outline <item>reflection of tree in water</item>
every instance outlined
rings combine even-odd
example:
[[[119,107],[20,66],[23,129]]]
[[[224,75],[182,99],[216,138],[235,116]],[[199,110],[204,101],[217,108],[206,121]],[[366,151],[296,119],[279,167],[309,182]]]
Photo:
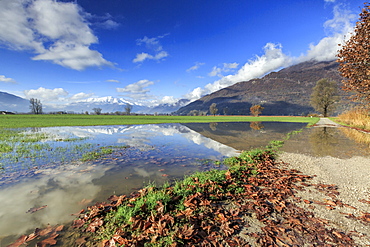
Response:
[[[260,122],[251,122],[250,124],[250,128],[254,130],[260,130],[264,128],[264,125]]]
[[[39,127],[32,127],[31,130],[31,132],[36,133],[41,131],[41,128]]]
[[[210,127],[212,131],[216,131],[217,129],[217,127],[218,123],[214,122],[212,123],[210,123],[209,126]]]
[[[338,135],[336,135],[335,128],[325,127],[322,127],[318,128],[313,128],[313,131],[310,137],[310,142],[315,155],[320,156],[334,155],[336,145],[338,144]]]

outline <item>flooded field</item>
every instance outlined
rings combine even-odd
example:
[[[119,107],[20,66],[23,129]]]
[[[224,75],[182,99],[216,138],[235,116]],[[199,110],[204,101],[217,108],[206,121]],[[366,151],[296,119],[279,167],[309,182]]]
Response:
[[[20,235],[48,225],[65,224],[73,220],[75,216],[71,215],[96,202],[105,200],[112,194],[128,194],[151,182],[160,185],[167,181],[172,181],[199,170],[224,169],[221,161],[226,157],[238,155],[240,151],[267,145],[272,140],[283,140],[290,132],[301,130],[307,124],[291,123],[213,123],[209,124],[173,124],[117,126],[71,127],[59,127],[18,130],[28,136],[35,134],[43,136],[30,144],[21,143],[15,144],[7,143],[14,149],[1,153],[0,162],[2,169],[0,176],[0,199],[2,203],[0,213],[0,246],[6,246]],[[337,129],[326,130],[311,128],[291,137],[283,148],[289,151],[302,152],[314,152],[329,155],[337,153],[338,146],[348,150],[339,153],[353,153],[352,149],[360,150],[355,143],[347,138]],[[17,150],[24,150],[22,156]]]

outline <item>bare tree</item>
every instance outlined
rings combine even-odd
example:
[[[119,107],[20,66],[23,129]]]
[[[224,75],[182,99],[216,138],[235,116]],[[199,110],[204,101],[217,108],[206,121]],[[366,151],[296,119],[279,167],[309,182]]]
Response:
[[[42,114],[42,104],[40,100],[33,98],[31,98],[30,101],[30,105],[31,113],[36,114]]]
[[[346,42],[338,53],[339,71],[344,78],[343,82],[344,86],[343,89],[347,91],[351,91],[355,93],[353,99],[360,102],[364,103],[365,106],[370,106],[370,81],[369,72],[370,50],[369,40],[370,38],[370,3],[366,3],[360,14],[359,20],[356,24],[354,32],[348,41]]]
[[[315,109],[317,111],[321,113],[326,117],[335,109],[335,104],[338,100],[337,92],[338,90],[337,86],[337,82],[329,80],[325,78],[316,82],[316,86],[313,88],[313,92],[311,96],[311,104]]]
[[[92,109],[96,115],[100,115],[102,111],[102,109],[100,108],[94,108]]]
[[[133,107],[131,104],[127,103],[125,107],[125,111],[126,115],[130,115]]]
[[[212,103],[210,106],[209,110],[211,114],[215,116],[218,111],[216,103]]]

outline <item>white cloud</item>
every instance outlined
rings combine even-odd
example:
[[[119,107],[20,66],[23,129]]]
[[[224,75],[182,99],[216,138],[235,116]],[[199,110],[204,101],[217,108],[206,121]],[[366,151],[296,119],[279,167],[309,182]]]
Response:
[[[118,80],[112,79],[110,79],[108,80],[105,81],[108,82],[120,83],[120,81]]]
[[[11,1],[0,1],[0,41],[11,49],[18,50],[31,50],[37,52],[43,52],[44,48],[43,43],[37,39],[36,34],[32,28],[27,18],[29,15],[27,8],[24,5],[27,3],[25,1],[17,0]]]
[[[146,36],[142,39],[137,39],[137,45],[140,45],[145,44],[146,48],[154,52],[156,54],[152,55],[146,52],[138,53],[136,56],[133,60],[134,63],[141,62],[142,62],[148,59],[149,60],[156,60],[158,61],[170,55],[167,52],[163,50],[163,48],[160,44],[159,39],[163,38],[169,34],[167,34],[153,38],[149,38]]]
[[[105,29],[115,29],[119,27],[120,25],[120,24],[110,19],[108,20],[106,20],[100,24],[98,25],[101,27]]]
[[[79,93],[78,93],[70,97],[69,100],[73,101],[77,101],[82,99],[86,99],[91,97],[95,94],[93,93],[88,94],[86,93],[81,92]]]
[[[68,92],[62,88],[48,89],[41,87],[37,89],[25,90],[24,93],[26,97],[26,98],[30,99],[31,98],[36,98],[41,100],[42,101],[51,102],[60,100],[61,98],[68,95]]]
[[[316,44],[310,44],[306,55],[302,55],[301,57],[297,59],[297,62],[301,62],[310,60],[323,61],[328,61],[335,60],[339,45],[344,43],[344,41],[350,37],[353,30],[353,24],[357,17],[356,15],[344,9],[341,9],[339,5],[338,5],[333,8],[334,18],[329,20],[324,23],[325,30],[329,36],[323,38]]]
[[[159,51],[163,49],[159,42],[158,38],[149,38],[146,36],[145,35],[143,39],[137,39],[136,41],[137,45],[140,45],[145,44],[147,48],[152,50]]]
[[[5,77],[4,75],[0,75],[0,82],[11,83],[16,83],[16,81],[14,79]]]
[[[329,2],[333,3],[337,0],[324,0],[325,2]]]
[[[150,91],[150,89],[146,89],[150,86],[154,84],[154,82],[153,81],[145,80],[141,80],[135,83],[131,84],[130,84],[123,88],[116,88],[116,91],[124,94],[124,96],[132,98],[138,100],[142,100],[147,99],[153,97],[147,93],[151,92]]]
[[[36,56],[31,59],[36,60],[41,60],[52,61],[53,63],[77,70],[82,70],[88,67],[95,66],[103,66],[101,65],[114,66],[111,62],[106,61],[102,56],[102,54],[94,50],[89,49],[89,47],[84,45],[78,44],[71,42],[57,42],[50,49],[42,54]]]
[[[169,54],[165,51],[161,51],[155,55],[153,59],[155,60],[159,60],[168,56]]]
[[[196,88],[189,93],[185,95],[184,94],[184,98],[191,100],[189,101],[194,101],[200,98],[204,95],[206,94],[206,90],[205,90],[200,87],[198,87]]]
[[[140,62],[142,62],[147,59],[153,59],[153,56],[147,53],[143,53],[145,52],[138,54],[137,54],[135,59],[133,59],[134,64],[135,63]]]
[[[100,28],[105,29],[112,30],[117,29],[120,25],[118,22],[114,21],[112,16],[108,13],[104,14],[106,15],[101,16],[97,16],[95,15],[91,16],[91,20],[92,19],[97,21],[94,21],[94,25]]]
[[[137,54],[135,59],[133,59],[133,61],[134,63],[141,62],[145,61],[146,59],[151,60],[159,60],[163,58],[168,56],[168,53],[164,51],[162,51],[153,56],[147,53],[143,53]]]
[[[192,101],[198,99],[202,96],[216,91],[242,81],[247,81],[254,78],[260,77],[270,72],[291,64],[291,58],[283,53],[281,44],[267,43],[264,48],[264,54],[261,56],[257,56],[253,59],[244,64],[235,74],[222,77],[221,79],[216,81],[212,83],[207,84],[203,89],[199,87],[195,89],[191,92],[185,95],[185,99],[186,98]],[[232,63],[230,64],[224,64],[223,69],[230,69],[235,68],[239,65],[236,63]]]
[[[98,38],[93,33],[85,17],[88,16],[76,3],[70,2],[61,2],[50,0],[13,0],[11,1],[0,1],[0,42],[12,49],[21,51],[24,50],[30,50],[37,54],[32,60],[46,60],[76,70],[82,70],[91,66],[113,66],[113,64],[103,58],[102,54],[95,50],[91,50],[89,46],[98,42]]]
[[[186,72],[190,72],[196,70],[198,70],[200,66],[205,65],[205,63],[197,62],[196,61],[195,65],[186,70]]]
[[[237,68],[240,65],[237,63],[223,63],[223,66],[221,67],[214,66],[212,70],[208,75],[214,77],[212,76],[216,76],[223,77],[222,73],[224,73],[229,72]]]
[[[26,90],[23,92],[25,96],[27,99],[34,98],[41,100],[42,103],[49,106],[57,108],[65,107],[72,102],[80,101],[81,100],[90,98],[94,96],[94,93],[85,93],[83,92],[77,93],[69,97],[69,94],[65,89],[61,88],[48,89],[43,87],[41,87],[37,89]]]
[[[179,100],[177,99],[172,96],[164,96],[160,101],[161,104],[173,104],[177,102]]]

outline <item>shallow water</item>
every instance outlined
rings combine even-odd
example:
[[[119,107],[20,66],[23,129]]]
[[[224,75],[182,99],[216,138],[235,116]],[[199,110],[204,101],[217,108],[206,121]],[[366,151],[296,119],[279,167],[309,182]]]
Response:
[[[215,165],[212,161],[221,160],[225,157],[234,156],[240,151],[267,145],[272,140],[283,140],[289,132],[304,128],[306,124],[292,123],[223,123],[197,124],[173,124],[117,126],[71,127],[40,128],[36,130],[25,129],[25,131],[42,132],[47,133],[50,138],[42,141],[52,147],[45,157],[31,161],[28,166],[17,166],[17,164],[8,164],[0,177],[0,246],[5,246],[22,234],[28,234],[36,228],[40,228],[48,225],[65,224],[76,218],[70,214],[76,213],[87,206],[99,201],[105,201],[111,194],[128,194],[142,187],[149,182],[155,182],[159,185],[167,181],[172,181],[193,173],[198,170],[221,169],[226,167]],[[293,136],[287,141],[284,147],[287,151],[302,152],[311,152],[318,143],[327,143],[320,146],[319,150],[330,150],[323,155],[334,154],[340,145],[347,139],[343,148],[348,150],[354,144],[336,130],[329,130],[330,136],[313,129],[304,129],[302,133]],[[52,151],[58,146],[72,146],[90,144],[83,152],[90,151],[105,146],[114,146],[114,152],[96,161],[81,162],[77,160],[81,153],[69,154],[68,149],[62,150],[66,153]],[[78,138],[73,143],[61,142],[62,138]],[[324,139],[314,137],[324,135]],[[339,141],[329,141],[334,139]],[[26,212],[30,210],[35,212]]]

